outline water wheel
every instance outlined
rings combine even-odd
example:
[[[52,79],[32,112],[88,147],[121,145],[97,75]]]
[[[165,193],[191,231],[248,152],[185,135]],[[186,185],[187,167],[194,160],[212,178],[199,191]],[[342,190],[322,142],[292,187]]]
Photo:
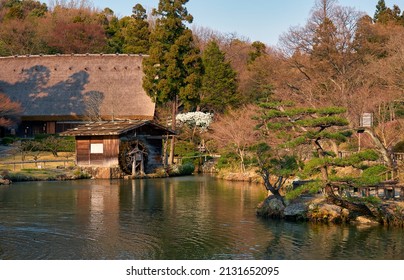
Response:
[[[145,144],[138,140],[129,141],[121,142],[119,149],[120,149],[119,154],[119,164],[122,171],[129,175],[143,175],[145,171],[147,164],[147,154],[148,156],[147,150]]]

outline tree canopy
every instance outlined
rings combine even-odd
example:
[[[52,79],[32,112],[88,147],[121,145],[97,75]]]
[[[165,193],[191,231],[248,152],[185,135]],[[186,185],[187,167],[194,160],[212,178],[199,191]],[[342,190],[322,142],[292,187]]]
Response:
[[[230,63],[226,61],[225,53],[221,51],[218,45],[215,41],[210,41],[203,52],[202,60],[204,68],[204,72],[202,80],[202,86],[200,92],[200,108],[205,111],[222,112],[228,107],[233,106],[239,102],[239,98],[237,95],[237,82],[236,78],[237,74],[233,69]]]
[[[194,42],[192,32],[186,25],[186,23],[191,23],[193,19],[184,6],[189,0],[176,0],[174,1],[162,0],[159,3],[158,8],[153,10],[153,15],[157,17],[154,29],[150,37],[151,47],[149,53],[149,57],[143,63],[145,75],[143,82],[143,86],[147,93],[159,104],[163,104],[169,101],[174,101],[178,96],[180,101],[188,105],[194,104],[198,99],[197,93],[200,86],[200,78],[202,67],[199,51]]]

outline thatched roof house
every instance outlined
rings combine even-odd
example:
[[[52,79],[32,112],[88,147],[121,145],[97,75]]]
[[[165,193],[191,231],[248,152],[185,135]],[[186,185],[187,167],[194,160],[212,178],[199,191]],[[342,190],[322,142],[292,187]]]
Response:
[[[62,135],[75,136],[76,142],[76,162],[79,166],[104,167],[119,166],[122,173],[137,175],[135,174],[151,173],[163,165],[162,152],[162,139],[175,134],[175,132],[156,123],[150,120],[133,120],[129,121],[110,121],[92,122],[64,132]]]
[[[76,161],[79,166],[90,168],[102,173],[96,177],[119,177],[123,174],[139,174],[150,173],[163,165],[162,152],[162,140],[176,133],[152,121],[154,120],[155,104],[142,88],[142,80],[144,75],[142,67],[142,55],[87,55],[57,55],[0,57],[0,93],[6,94],[10,99],[21,103],[23,111],[20,125],[17,134],[24,137],[30,137],[36,134],[51,133],[74,136],[76,140]]]
[[[142,55],[125,55],[88,54],[84,55],[52,55],[0,57],[0,93],[4,93],[14,101],[20,102],[23,108],[22,118],[24,134],[47,133],[53,133],[60,132],[73,127],[74,122],[85,120],[104,120],[153,119],[154,115],[155,105],[151,99],[142,88],[143,73],[142,68]]]

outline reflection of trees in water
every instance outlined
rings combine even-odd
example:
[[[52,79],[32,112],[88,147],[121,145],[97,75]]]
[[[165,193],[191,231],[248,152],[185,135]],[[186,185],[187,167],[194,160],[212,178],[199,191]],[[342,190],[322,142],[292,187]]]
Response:
[[[355,226],[331,225],[286,222],[280,221],[269,221],[268,229],[272,234],[272,238],[269,240],[264,258],[273,259],[329,259],[333,260],[340,259],[401,259],[404,254],[404,236],[401,228],[394,228]]]

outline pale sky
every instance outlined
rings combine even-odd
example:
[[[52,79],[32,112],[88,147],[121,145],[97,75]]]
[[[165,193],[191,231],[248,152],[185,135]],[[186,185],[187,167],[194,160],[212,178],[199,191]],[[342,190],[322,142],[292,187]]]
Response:
[[[280,35],[288,31],[291,26],[303,26],[306,22],[314,5],[315,0],[205,0],[190,0],[186,5],[189,13],[193,15],[195,25],[209,28],[222,33],[236,33],[239,37],[248,38],[251,42],[260,41],[270,45],[276,45]],[[121,17],[132,14],[132,7],[139,3],[148,11],[158,6],[158,0],[135,0],[131,1],[123,0],[89,0],[98,8],[103,9],[107,7],[111,8],[117,16]],[[339,5],[354,7],[357,11],[362,11],[373,17],[378,0],[338,0]],[[385,0],[387,6],[392,8],[394,4],[398,5],[404,11],[404,0]]]

